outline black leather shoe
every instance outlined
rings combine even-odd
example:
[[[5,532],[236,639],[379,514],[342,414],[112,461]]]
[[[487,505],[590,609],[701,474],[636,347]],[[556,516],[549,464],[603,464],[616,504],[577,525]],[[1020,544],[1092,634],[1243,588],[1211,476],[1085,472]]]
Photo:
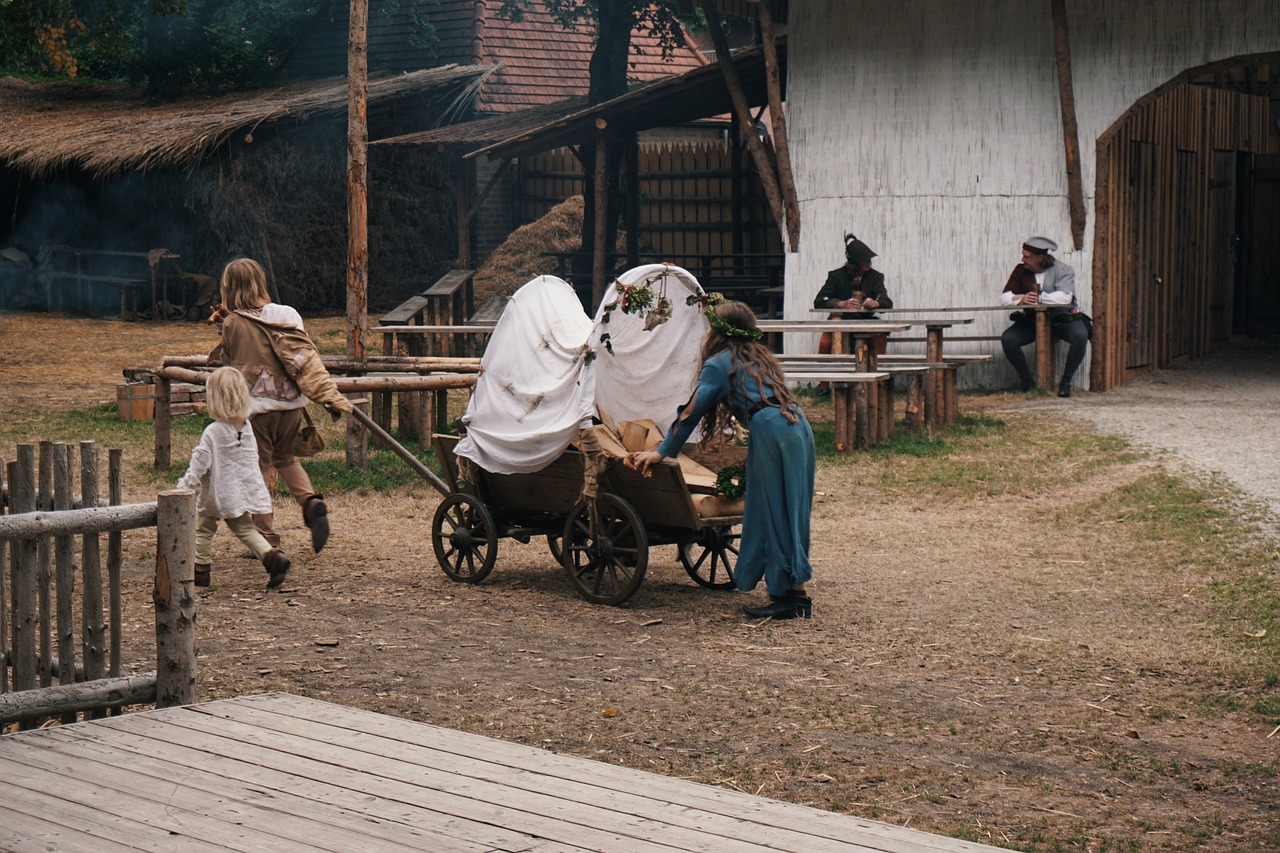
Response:
[[[808,596],[789,596],[771,597],[770,604],[762,606],[744,606],[743,610],[745,614],[754,618],[771,618],[777,620],[781,620],[797,618],[812,618],[812,599]]]
[[[1018,389],[1020,393],[1027,393],[1036,390],[1036,385],[1034,381],[1024,380],[1020,382]]]
[[[1065,398],[1069,398],[1071,395],[1071,385],[1067,384],[1063,384],[1059,386],[1058,393],[1058,397]]]
[[[200,564],[196,563],[194,569],[194,583],[196,587],[209,587],[211,584],[211,564]]]
[[[272,549],[262,558],[262,563],[269,576],[267,589],[278,589],[284,583],[292,563],[287,556],[277,549]]]
[[[321,495],[315,495],[307,500],[303,507],[304,522],[311,532],[311,538],[314,552],[319,553],[325,545],[329,536],[329,523],[327,517],[327,507]]]

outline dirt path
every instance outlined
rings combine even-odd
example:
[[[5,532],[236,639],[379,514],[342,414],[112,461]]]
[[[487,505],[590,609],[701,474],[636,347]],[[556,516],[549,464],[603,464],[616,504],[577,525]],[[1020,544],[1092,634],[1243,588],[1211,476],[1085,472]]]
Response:
[[[1280,390],[1280,345],[1242,341],[1183,367],[1139,375],[1124,387],[1104,394],[1078,393],[1067,401],[1052,397],[1034,397],[1006,408],[1087,422],[1101,432],[1122,435],[1147,448],[1167,456],[1171,462],[1205,474],[1222,477],[1248,497],[1264,505],[1280,521]]]

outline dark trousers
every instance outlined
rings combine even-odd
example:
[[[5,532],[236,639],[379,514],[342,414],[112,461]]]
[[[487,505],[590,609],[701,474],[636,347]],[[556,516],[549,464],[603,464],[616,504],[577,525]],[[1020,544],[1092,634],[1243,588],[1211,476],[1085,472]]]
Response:
[[[1001,340],[1004,354],[1016,371],[1024,387],[1034,386],[1035,379],[1028,366],[1023,347],[1035,341],[1035,323],[1031,320],[1016,321],[1002,333]],[[1070,386],[1075,373],[1083,361],[1088,343],[1088,333],[1085,323],[1081,321],[1069,321],[1051,324],[1051,339],[1067,341],[1069,349],[1060,384]]]

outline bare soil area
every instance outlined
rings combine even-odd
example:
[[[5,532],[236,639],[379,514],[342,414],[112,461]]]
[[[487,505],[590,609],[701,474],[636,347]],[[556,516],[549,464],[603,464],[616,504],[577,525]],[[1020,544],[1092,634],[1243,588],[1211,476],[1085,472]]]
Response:
[[[820,463],[813,530],[814,620],[775,623],[744,619],[738,608],[764,595],[702,590],[683,573],[672,546],[652,549],[648,579],[629,606],[605,608],[581,601],[543,543],[501,540],[495,572],[477,587],[449,582],[431,555],[430,528],[439,496],[424,484],[383,493],[329,492],[334,536],[321,555],[311,553],[296,505],[281,500],[277,518],[295,567],[282,593],[266,593],[264,573],[224,531],[215,542],[215,587],[199,596],[200,696],[287,691],[735,789],[1022,850],[1233,851],[1280,850],[1280,808],[1274,796],[1280,737],[1258,703],[1277,701],[1277,685],[1257,677],[1256,625],[1233,621],[1214,584],[1246,575],[1274,584],[1277,556],[1234,528],[1227,497],[1192,486],[1158,459],[1010,394],[963,397],[962,410],[998,413],[999,420],[950,439],[950,452],[930,457],[876,454]],[[39,439],[54,413],[113,398],[121,368],[157,364],[160,354],[206,352],[213,334],[203,326],[131,324],[0,313],[0,457],[11,458],[14,441]],[[130,660],[150,669],[153,540],[142,530],[126,543]],[[134,499],[152,499],[154,483],[135,471],[128,490]],[[1185,508],[1190,537],[1170,527],[1168,503]],[[173,457],[179,464],[197,435],[177,433]],[[132,461],[147,462],[145,433],[126,450]],[[829,418],[829,407],[814,405],[812,419]]]

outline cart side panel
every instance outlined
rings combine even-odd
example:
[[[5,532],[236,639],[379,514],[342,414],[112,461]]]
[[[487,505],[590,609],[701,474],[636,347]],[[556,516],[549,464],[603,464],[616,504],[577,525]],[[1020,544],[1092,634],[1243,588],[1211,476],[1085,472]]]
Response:
[[[650,467],[651,476],[646,477],[627,467],[617,460],[612,460],[606,476],[607,489],[630,503],[647,527],[666,527],[693,530],[701,529],[702,523],[680,469],[677,464],[659,464]]]
[[[488,473],[483,474],[486,490],[486,498],[503,511],[528,511],[553,515],[567,516],[577,503],[583,489],[584,469],[581,453],[567,451],[543,469],[530,473],[505,475]]]

